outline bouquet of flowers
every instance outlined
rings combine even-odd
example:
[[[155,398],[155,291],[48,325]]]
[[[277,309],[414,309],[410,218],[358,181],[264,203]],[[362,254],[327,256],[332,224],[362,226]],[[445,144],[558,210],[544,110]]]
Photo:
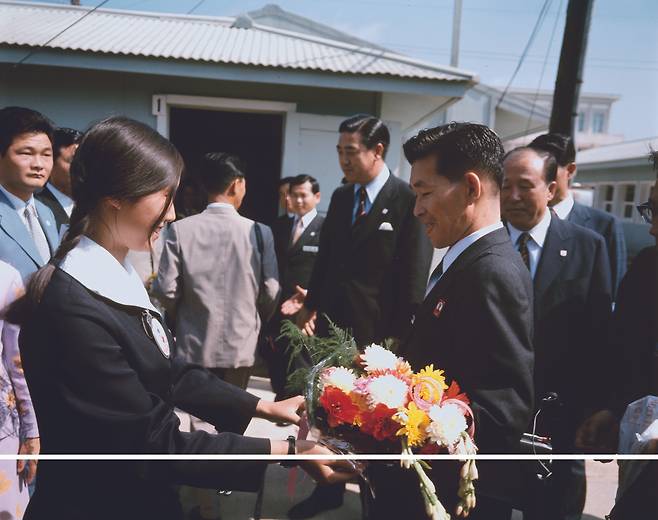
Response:
[[[291,375],[289,385],[291,389],[305,388],[307,413],[311,424],[320,430],[324,443],[339,452],[382,453],[401,453],[405,455],[442,453],[470,455],[477,452],[473,439],[475,425],[467,396],[461,392],[455,380],[447,386],[444,371],[429,365],[415,373],[408,362],[390,350],[391,343],[367,346],[362,352],[357,349],[356,343],[349,333],[330,322],[330,335],[326,338],[306,337],[290,322],[284,322],[281,333],[289,339],[292,362],[297,357],[306,355],[311,367],[307,369],[299,369]],[[422,460],[410,457],[401,461],[402,466],[416,471],[428,515],[434,519],[443,520],[451,518],[438,499],[434,484],[424,471],[430,467]],[[458,515],[467,515],[475,505],[474,481],[478,477],[474,459],[464,461],[460,476]]]

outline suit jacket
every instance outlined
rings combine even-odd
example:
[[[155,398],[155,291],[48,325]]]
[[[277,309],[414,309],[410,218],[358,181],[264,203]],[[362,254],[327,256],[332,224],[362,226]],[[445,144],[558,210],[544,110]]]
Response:
[[[400,352],[416,371],[432,363],[434,367],[444,369],[448,381],[455,380],[470,399],[476,425],[475,440],[481,454],[502,454],[518,452],[520,437],[529,422],[533,408],[533,299],[530,275],[504,229],[498,229],[480,238],[457,257],[426,297],[417,313],[410,335],[402,344]],[[383,479],[377,479],[377,467],[375,473],[375,487],[381,511],[394,510],[398,502],[404,504],[398,512],[403,514],[408,505],[414,509],[408,518],[425,518],[416,477],[398,469],[381,470]],[[516,475],[514,467],[498,462],[478,462],[480,474],[476,492],[510,502],[515,496],[518,482],[509,478]],[[446,507],[454,507],[457,496],[459,465],[453,461],[432,461],[432,478]],[[397,497],[401,486],[405,487],[408,501],[385,497]]]
[[[627,405],[640,398],[655,392],[652,388],[658,386],[658,377],[655,356],[658,328],[658,250],[654,246],[642,250],[634,260],[620,285],[609,335],[611,348],[608,361],[616,367],[615,371],[620,375],[619,382],[611,393],[611,407],[621,418]]]
[[[573,207],[567,218],[568,221],[582,226],[592,230],[603,236],[606,243],[610,269],[613,294],[613,300],[619,285],[627,269],[627,252],[623,229],[621,221],[613,215],[603,211],[575,202]]]
[[[282,291],[280,300],[284,301],[294,294],[296,285],[308,288],[313,269],[319,250],[321,230],[325,219],[322,215],[317,215],[304,230],[302,234],[294,245],[290,244],[294,219],[284,215],[276,219],[272,226],[279,273],[279,279]]]
[[[340,187],[333,194],[320,239],[320,248],[311,279],[305,305],[310,309],[326,314],[340,326],[351,328],[359,346],[389,337],[403,337],[408,331],[413,313],[423,299],[432,253],[432,248],[421,223],[413,216],[415,197],[408,184],[391,174],[373,203],[369,213],[353,226],[352,215],[354,204],[354,185],[350,184]]]
[[[138,307],[120,305],[91,292],[64,271],[56,269],[35,312],[23,326],[19,340],[25,373],[35,409],[41,437],[41,452],[48,454],[232,454],[244,453],[265,454],[270,453],[269,440],[240,437],[254,413],[258,398],[220,380],[201,367],[187,364],[179,358],[167,359],[145,331],[142,319],[144,310]],[[180,483],[218,489],[257,490],[266,464],[259,461],[185,462],[159,461],[155,467],[143,462],[93,462],[45,461],[39,468],[37,490],[30,504],[28,518],[148,518],[152,509],[163,518],[175,517],[169,509],[176,501],[169,484]],[[203,432],[183,433],[173,407],[182,409],[215,425],[221,433],[213,436]],[[166,330],[168,341],[173,344],[173,336]]]
[[[231,207],[211,207],[199,214],[174,222],[168,230],[157,278],[153,286],[153,292],[175,316],[179,353],[188,361],[207,367],[231,368],[253,366],[261,321],[269,319],[275,310],[280,290],[273,238],[270,228],[260,224],[264,245],[263,257],[258,250],[254,221],[241,216]]]
[[[39,193],[35,194],[35,198],[40,201],[50,209],[54,216],[58,233],[58,235],[63,225],[67,225],[70,219],[66,212],[50,189],[47,183]]]
[[[15,209],[4,193],[0,192],[0,259],[10,264],[19,271],[24,283],[29,276],[44,265],[43,261],[26,226],[17,213]],[[59,245],[59,239],[54,217],[50,209],[36,198],[34,204],[52,255]]]
[[[535,299],[535,389],[537,401],[548,392],[556,392],[565,407],[554,432],[554,448],[556,452],[571,452],[574,432],[587,410],[600,404],[605,388],[601,383],[610,384],[606,377],[610,368],[605,364],[606,327],[609,323],[611,311],[611,285],[607,251],[603,238],[595,232],[552,216],[533,283]]]

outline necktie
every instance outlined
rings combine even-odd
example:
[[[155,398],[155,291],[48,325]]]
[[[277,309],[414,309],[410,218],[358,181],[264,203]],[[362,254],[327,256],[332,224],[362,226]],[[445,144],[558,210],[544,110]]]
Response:
[[[358,198],[357,213],[356,211],[355,223],[359,221],[359,219],[366,215],[366,200],[367,195],[365,187],[361,186],[357,192]]]
[[[298,241],[302,234],[304,229],[302,218],[301,217],[297,219],[293,233],[291,244],[291,246],[294,246],[297,241]]]
[[[425,294],[425,298],[429,294],[443,274],[443,260],[442,260],[433,271],[429,279]]]
[[[46,237],[39,221],[36,209],[33,205],[25,205],[24,214],[28,227],[30,233],[37,249],[42,258],[44,263],[49,262],[51,255],[49,246]]]
[[[527,245],[529,238],[530,240],[530,234],[523,232],[519,237],[517,241],[518,246],[518,250],[528,270],[530,270],[530,260],[529,253]]]

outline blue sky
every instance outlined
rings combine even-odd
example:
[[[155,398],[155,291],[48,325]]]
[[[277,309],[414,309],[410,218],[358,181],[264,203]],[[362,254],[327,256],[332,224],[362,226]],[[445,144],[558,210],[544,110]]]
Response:
[[[207,0],[198,5],[200,0],[111,0],[103,7],[110,8],[185,13],[196,6],[195,14],[229,16],[259,8],[273,1],[284,9],[334,27],[408,55],[442,64],[449,63],[450,52],[453,0]],[[622,98],[613,105],[610,127],[610,133],[622,134],[628,139],[658,136],[658,0],[595,0],[582,91],[617,94]],[[545,0],[463,0],[460,67],[478,73],[483,83],[504,87],[509,80],[536,21]],[[521,69],[512,86],[537,89],[543,74],[541,89],[553,89],[564,28],[567,0],[552,0],[550,9]],[[101,0],[82,0],[83,5],[97,5]],[[52,0],[52,3],[70,3],[65,0]]]

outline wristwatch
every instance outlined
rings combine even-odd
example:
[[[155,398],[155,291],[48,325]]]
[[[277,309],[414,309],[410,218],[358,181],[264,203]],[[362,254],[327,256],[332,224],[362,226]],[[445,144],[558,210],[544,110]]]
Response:
[[[296,455],[296,440],[295,436],[289,435],[286,439],[288,443],[288,450],[287,455]],[[294,460],[284,460],[279,463],[283,467],[293,467],[297,465],[298,461]]]

